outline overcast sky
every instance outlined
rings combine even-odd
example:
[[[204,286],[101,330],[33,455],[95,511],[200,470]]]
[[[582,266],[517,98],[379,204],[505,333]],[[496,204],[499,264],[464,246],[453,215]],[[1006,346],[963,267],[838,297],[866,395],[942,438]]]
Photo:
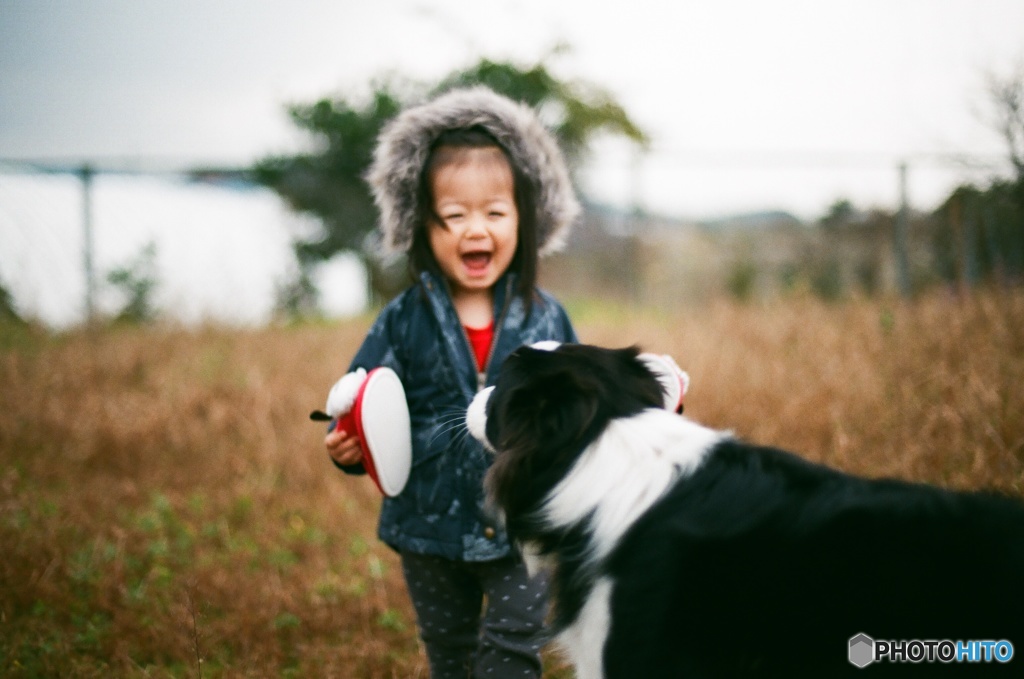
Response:
[[[0,157],[67,160],[126,158],[150,162],[247,163],[266,154],[297,149],[303,140],[287,120],[285,104],[338,93],[363,94],[371,78],[388,72],[431,81],[484,56],[532,64],[561,41],[572,49],[549,62],[559,77],[585,79],[609,89],[655,140],[651,154],[638,162],[625,144],[600,143],[585,179],[587,191],[597,200],[692,216],[774,207],[813,217],[839,196],[862,205],[892,207],[897,197],[896,164],[910,160],[910,197],[917,207],[931,208],[956,181],[981,178],[993,172],[924,162],[924,154],[959,154],[996,158],[1004,149],[986,118],[985,74],[1007,75],[1024,62],[1024,3],[1020,0],[736,0],[595,2],[588,0],[363,1],[317,0],[0,0]]]

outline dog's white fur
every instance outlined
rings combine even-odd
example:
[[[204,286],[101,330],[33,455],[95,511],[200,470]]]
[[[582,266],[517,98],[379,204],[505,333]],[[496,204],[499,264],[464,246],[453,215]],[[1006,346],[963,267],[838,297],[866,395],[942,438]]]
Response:
[[[706,454],[724,435],[661,409],[649,409],[634,417],[613,421],[598,440],[586,450],[567,476],[555,488],[545,503],[544,516],[554,526],[568,526],[578,522],[592,512],[593,538],[588,563],[598,564],[610,553],[622,535],[665,491],[681,475],[692,473]],[[604,647],[611,621],[610,606],[612,583],[608,578],[599,578],[577,620],[558,635],[557,642],[576,668],[577,679],[599,679],[604,676],[602,654],[594,651]]]
[[[607,578],[601,578],[596,581],[593,589],[576,622],[571,625],[558,635],[556,642],[576,669],[576,679],[602,679],[604,675],[603,658],[601,653],[594,650],[604,648],[611,622],[611,613],[610,600],[613,588],[613,582]]]
[[[611,551],[618,539],[637,518],[651,506],[680,475],[692,473],[708,451],[726,435],[661,409],[649,409],[633,417],[612,421],[601,435],[583,454],[567,476],[555,487],[545,504],[545,517],[553,526],[570,526],[593,512],[593,561],[600,561]]]

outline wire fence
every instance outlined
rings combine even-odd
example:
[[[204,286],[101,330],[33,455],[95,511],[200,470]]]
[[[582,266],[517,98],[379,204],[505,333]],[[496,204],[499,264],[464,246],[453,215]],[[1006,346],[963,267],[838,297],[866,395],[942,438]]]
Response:
[[[190,323],[210,321],[260,325],[272,316],[276,288],[292,275],[295,266],[290,243],[294,235],[312,227],[308,219],[291,212],[273,192],[248,185],[196,183],[181,175],[138,175],[97,173],[87,178],[71,172],[39,173],[9,171],[0,175],[0,283],[10,293],[19,314],[59,327],[80,323],[92,312],[102,315],[112,314],[125,303],[123,290],[108,282],[110,272],[144,268],[146,253],[152,253],[148,273],[138,269],[137,275],[152,275],[154,304],[170,318]]]
[[[114,271],[153,278],[153,303],[163,317],[188,323],[215,322],[263,325],[274,317],[280,289],[294,279],[297,269],[291,242],[320,228],[314,219],[296,214],[272,191],[214,173],[198,181],[190,171],[125,162],[114,168],[78,163],[33,162],[0,162],[0,286],[9,293],[19,314],[58,328],[77,324],[93,315],[110,316],[126,305],[126,287],[110,282]],[[605,157],[603,165],[619,168],[611,173],[582,173],[587,196],[599,212],[587,216],[584,240],[598,230],[622,236],[651,232],[651,213],[694,212],[716,200],[720,213],[742,213],[780,205],[779,195],[813,197],[792,209],[805,224],[832,201],[850,197],[869,174],[875,187],[862,195],[866,205],[896,214],[902,209],[934,210],[955,186],[972,183],[982,185],[1007,170],[999,158],[941,154],[922,154],[902,159],[876,154],[762,153],[664,149],[649,156]],[[366,276],[355,257],[343,257],[316,272],[323,307],[330,316],[358,313],[369,300]],[[707,246],[676,236],[675,249],[646,244],[621,249],[619,260],[601,264],[612,272],[634,271],[630,276],[614,276],[632,297],[642,286],[635,281],[635,268],[650,265],[665,268],[665,255],[682,263],[694,254],[680,248]],[[713,258],[731,259],[724,277],[736,276],[737,247],[735,235],[722,242]],[[561,278],[576,281],[580,288],[596,274],[592,259],[576,263],[580,275]],[[707,285],[679,285],[703,293]],[[892,239],[892,234],[877,232],[872,238]],[[635,263],[623,253],[646,259]],[[694,270],[694,281],[707,273]]]

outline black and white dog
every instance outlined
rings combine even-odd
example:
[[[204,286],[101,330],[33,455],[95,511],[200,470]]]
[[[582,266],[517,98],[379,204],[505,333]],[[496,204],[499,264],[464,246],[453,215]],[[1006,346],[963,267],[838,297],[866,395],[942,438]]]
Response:
[[[532,567],[549,568],[553,587],[552,625],[579,678],[826,677],[867,674],[975,676],[982,669],[1004,677],[1024,675],[1024,503],[992,494],[958,492],[893,480],[865,480],[817,465],[781,450],[752,445],[663,409],[661,385],[634,349],[609,350],[580,344],[517,349],[504,363],[496,386],[480,392],[466,413],[469,431],[497,454],[486,481],[488,493]],[[950,650],[972,642],[1005,641],[996,658],[948,657]],[[874,641],[871,667],[859,670],[848,650],[860,632]],[[901,642],[896,653],[881,657],[882,641]]]

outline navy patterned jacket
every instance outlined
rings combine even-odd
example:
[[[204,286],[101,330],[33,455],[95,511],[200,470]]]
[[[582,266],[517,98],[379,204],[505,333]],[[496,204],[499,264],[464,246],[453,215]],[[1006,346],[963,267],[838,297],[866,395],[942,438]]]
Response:
[[[495,284],[495,335],[485,372],[478,375],[476,361],[443,279],[424,272],[418,284],[401,293],[381,311],[348,369],[388,366],[396,372],[404,385],[410,413],[413,444],[412,472],[404,491],[396,497],[384,498],[378,528],[379,539],[397,550],[467,561],[488,561],[513,553],[505,533],[484,508],[482,479],[490,463],[490,454],[464,430],[464,413],[477,390],[495,382],[501,363],[517,347],[543,340],[577,342],[576,334],[564,309],[551,295],[539,289],[528,317],[521,298],[514,294],[516,274],[507,274]],[[365,473],[361,465],[341,468],[348,473]]]

